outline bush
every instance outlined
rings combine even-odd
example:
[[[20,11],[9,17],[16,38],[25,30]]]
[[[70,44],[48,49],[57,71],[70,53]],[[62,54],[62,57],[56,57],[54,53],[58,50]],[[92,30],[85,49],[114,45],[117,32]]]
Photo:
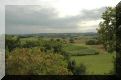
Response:
[[[42,52],[41,51],[39,48],[35,48],[29,49],[25,48],[19,49],[21,48],[18,48],[14,50],[8,54],[6,54],[6,74],[9,75],[68,75],[73,74],[69,71],[68,71],[67,67],[67,63],[63,56],[62,55],[50,53],[46,54]]]
[[[23,44],[22,48],[30,48],[39,46],[39,42],[37,41],[30,41],[28,40],[24,43],[26,44]]]
[[[96,50],[95,55],[101,54],[97,51]]]
[[[43,45],[43,46],[46,50],[50,50],[55,53],[59,53],[62,52],[62,46],[63,46],[61,42],[53,41],[46,41]]]
[[[57,42],[60,42],[62,40],[60,39],[56,39]]]
[[[15,36],[12,36],[6,35],[5,41],[6,45],[5,43],[5,49],[9,51],[10,52],[15,48],[20,46],[20,41],[19,37]]]
[[[74,39],[70,39],[69,41],[70,43],[74,43]]]
[[[85,75],[86,71],[86,69],[85,65],[81,64],[80,66],[75,68],[74,71],[74,75]]]
[[[70,60],[68,63],[68,67],[67,67],[73,74],[76,66],[76,64],[75,60]]]
[[[62,50],[61,55],[63,55],[66,60],[69,61],[70,59],[70,54],[67,52],[63,51]]]
[[[86,69],[85,65],[81,64],[80,64],[79,68],[77,65],[76,67],[76,63],[75,60],[70,60],[68,63],[68,69],[75,75],[82,75],[86,74]]]
[[[97,45],[98,43],[98,41],[96,40],[88,40],[86,43],[86,45]]]

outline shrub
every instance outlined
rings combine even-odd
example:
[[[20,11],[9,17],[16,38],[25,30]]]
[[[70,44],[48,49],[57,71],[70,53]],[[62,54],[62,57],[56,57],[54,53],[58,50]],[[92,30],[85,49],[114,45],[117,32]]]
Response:
[[[30,41],[28,39],[22,47],[25,48],[30,48],[34,47],[39,46],[39,42],[37,41]]]
[[[20,42],[19,37],[15,36],[12,36],[6,35],[5,41],[6,45],[5,43],[5,49],[6,49],[11,52],[13,49],[20,46]]]
[[[74,43],[74,39],[70,39],[69,41],[70,43]]]
[[[96,50],[95,55],[101,54],[97,51]]]
[[[82,75],[86,74],[86,69],[85,65],[81,64],[79,65],[81,66],[76,66],[76,64],[75,60],[70,60],[68,63],[68,69],[75,75]]]
[[[6,74],[9,75],[66,75],[73,74],[69,71],[68,71],[67,67],[67,63],[63,56],[59,54],[55,54],[51,53],[46,54],[42,52],[41,51],[39,48],[31,48],[33,49],[24,48],[20,49],[18,48],[16,49],[11,52],[9,53],[11,54],[6,54]]]
[[[50,50],[54,52],[54,53],[58,53],[62,52],[62,46],[63,46],[61,42],[53,41],[46,41],[43,45],[43,46],[46,50]]]
[[[63,51],[62,50],[61,55],[63,55],[66,60],[69,61],[70,59],[70,54],[67,52]]]
[[[68,63],[68,68],[73,74],[74,72],[74,70],[76,66],[76,64],[75,60],[70,60]]]
[[[89,40],[85,43],[88,45],[94,45],[98,44],[98,41],[96,40]]]
[[[56,39],[57,42],[60,42],[62,40],[60,39]]]
[[[79,67],[75,67],[74,71],[74,75],[85,75],[86,71],[86,69],[85,65],[81,64]]]

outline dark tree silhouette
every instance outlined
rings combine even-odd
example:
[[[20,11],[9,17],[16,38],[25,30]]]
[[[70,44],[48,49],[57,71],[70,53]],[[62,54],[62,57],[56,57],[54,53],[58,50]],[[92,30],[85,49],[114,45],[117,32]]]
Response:
[[[119,77],[121,74],[121,1],[116,7],[116,50],[117,54],[116,61],[116,72]]]

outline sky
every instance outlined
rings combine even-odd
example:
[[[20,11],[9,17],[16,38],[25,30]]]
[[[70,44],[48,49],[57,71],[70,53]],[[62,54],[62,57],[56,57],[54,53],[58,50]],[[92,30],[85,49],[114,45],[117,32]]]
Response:
[[[120,0],[0,0],[0,33],[4,33],[5,30],[7,34],[20,34],[39,33],[72,33],[91,32],[96,32],[96,28],[98,28],[98,25],[101,20],[101,14],[105,11],[106,7],[111,6],[113,7],[117,5]]]

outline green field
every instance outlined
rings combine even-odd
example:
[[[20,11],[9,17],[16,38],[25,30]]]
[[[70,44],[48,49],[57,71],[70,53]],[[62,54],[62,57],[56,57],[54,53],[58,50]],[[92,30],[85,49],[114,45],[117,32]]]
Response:
[[[86,75],[99,75],[110,74],[111,72],[114,68],[114,62],[113,64],[114,60],[115,54],[107,53],[106,51],[102,50],[101,51],[99,47],[98,49],[98,45],[94,45],[90,46],[91,45],[86,45],[83,43],[68,43],[63,46],[63,50],[67,52],[71,57],[70,56],[71,60],[75,60],[76,64],[76,66],[79,66],[81,64],[85,65],[86,69]],[[23,38],[22,41],[31,40],[37,40],[37,38],[30,37],[28,38]],[[97,52],[99,52],[99,54],[97,55],[94,54]],[[46,40],[49,38],[45,39],[47,38],[44,39]],[[85,55],[86,54],[88,55]]]
[[[104,48],[102,44],[96,44],[90,45],[86,44],[86,41],[91,40],[92,40],[94,36],[78,36],[75,40],[74,38],[74,42],[70,42],[70,38],[55,37],[53,38],[45,36],[45,37],[34,36],[32,37],[24,37],[20,38],[20,41],[15,37],[12,39],[8,37],[8,39],[6,38],[8,41],[10,45],[8,45],[9,49],[10,49],[15,46],[17,46],[16,48],[11,51],[10,51],[6,48],[8,50],[7,52],[7,56],[6,60],[8,61],[6,70],[7,69],[8,69],[7,72],[11,74],[11,71],[9,71],[9,67],[15,71],[17,71],[18,67],[14,70],[13,67],[14,64],[18,64],[17,60],[14,60],[15,56],[16,57],[26,58],[24,62],[28,62],[31,60],[27,58],[31,58],[32,61],[35,60],[33,64],[35,65],[31,65],[32,67],[32,68],[28,65],[24,64],[23,66],[23,62],[18,65],[22,65],[21,69],[25,73],[20,73],[22,74],[29,74],[25,72],[24,71],[25,71],[23,67],[26,66],[27,66],[28,72],[36,66],[37,69],[37,74],[40,74],[41,70],[41,67],[39,66],[47,67],[49,68],[45,69],[44,68],[45,72],[43,70],[42,74],[69,74],[68,75],[72,74],[76,75],[79,72],[80,72],[81,75],[111,75],[114,74],[114,61],[116,56],[115,53],[108,53]],[[46,63],[47,65],[50,63],[50,59],[49,61],[47,55],[52,53],[51,58],[54,59],[59,56],[56,56],[55,58],[54,54],[57,54],[63,57],[60,61],[59,64],[56,64],[56,61],[58,61],[59,59],[52,61],[52,63],[55,61],[54,67],[55,66],[59,66],[59,69],[61,66],[61,69],[60,69],[54,70],[56,69],[50,66],[49,67],[45,65]],[[73,69],[68,67],[70,61],[74,62],[74,68],[75,72],[73,72]],[[42,61],[46,61],[46,59],[47,59],[47,61],[44,65],[39,62]],[[29,56],[31,55],[24,55],[27,54],[31,54],[30,53],[35,54],[36,53],[38,55]],[[43,58],[40,54],[42,54],[45,56],[47,56],[47,58],[46,58]],[[18,41],[17,45],[13,45],[13,43],[17,42]],[[12,55],[14,57],[13,59],[8,56]],[[60,64],[61,60],[65,62],[62,64]],[[84,71],[84,73],[82,74],[81,73],[82,72],[81,69],[85,70]],[[66,63],[66,66],[62,67],[62,65],[65,65]],[[33,70],[34,73],[36,73],[36,71]],[[23,54],[22,53],[24,54],[20,56],[19,54]],[[36,61],[37,64],[35,64],[35,61]],[[15,73],[20,74],[17,72],[15,72]],[[13,63],[11,66],[11,62]],[[82,67],[82,64],[83,65],[85,66]],[[28,63],[31,64],[31,63],[32,62]],[[73,67],[73,65],[70,66]],[[72,70],[71,71],[71,72],[68,71]],[[56,33],[55,35],[57,36]],[[56,70],[60,70],[58,71]],[[85,71],[86,69],[86,73]],[[55,72],[57,71],[57,73]],[[14,71],[13,73],[14,75]],[[41,56],[38,56],[39,55]],[[80,66],[81,65],[81,68]],[[53,73],[54,72],[56,73]],[[76,71],[76,74],[75,73]]]
[[[84,64],[86,67],[86,74],[89,75],[87,74],[92,75],[102,75],[107,74],[111,72],[112,69],[113,71],[114,66],[113,62],[114,60],[115,54],[100,54],[98,55],[81,56],[72,56],[71,59],[76,61],[78,67],[80,64]]]
[[[97,50],[87,47],[89,46],[83,45],[78,45],[72,44],[68,44],[64,46],[64,50],[69,53],[69,54],[73,56],[78,55],[94,55],[96,51]]]
[[[95,45],[95,48],[94,46],[90,46],[82,44],[69,44],[67,45],[66,45],[64,49],[71,54],[71,60],[75,60],[76,64],[76,66],[80,66],[80,64],[81,64],[85,65],[86,69],[86,75],[99,75],[110,74],[111,72],[114,68],[114,59],[116,55],[114,54],[116,53],[108,53],[105,51],[101,52],[99,48],[97,46],[99,45]],[[89,54],[83,56],[78,54]],[[97,52],[100,54],[95,55],[95,52]],[[88,55],[90,54],[92,55]]]

